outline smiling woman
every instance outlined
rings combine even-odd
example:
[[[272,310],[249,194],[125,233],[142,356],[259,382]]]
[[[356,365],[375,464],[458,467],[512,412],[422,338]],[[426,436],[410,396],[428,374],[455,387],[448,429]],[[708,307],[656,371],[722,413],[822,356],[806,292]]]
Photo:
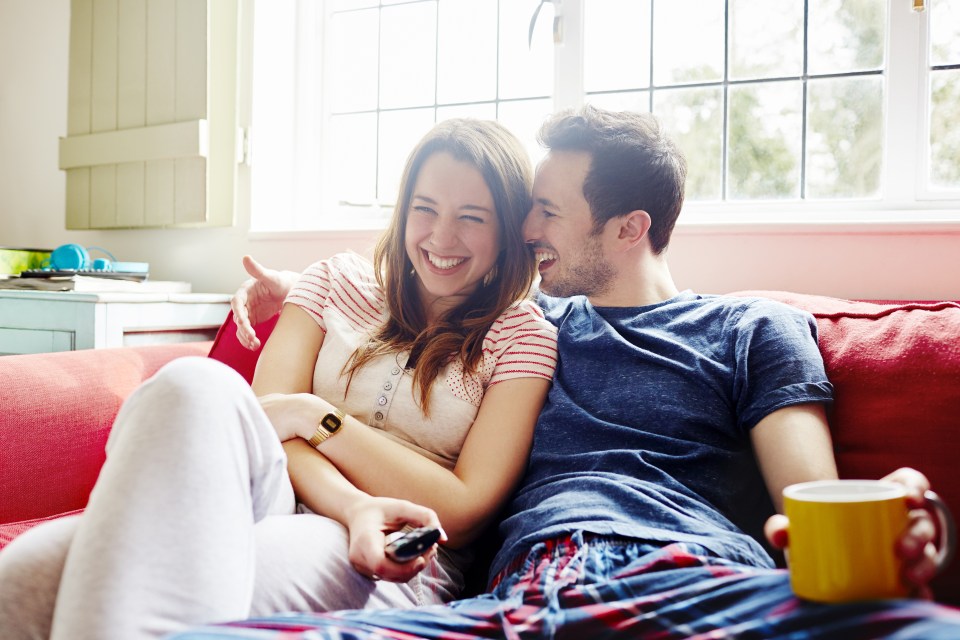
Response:
[[[500,246],[500,228],[492,197],[480,172],[472,165],[458,160],[445,151],[431,155],[424,163],[417,179],[407,221],[405,239],[407,254],[419,278],[418,289],[426,308],[427,319],[431,321],[463,302],[495,268]]]
[[[389,317],[371,341],[359,349],[351,365],[351,373],[377,355],[407,348],[417,365],[414,378],[423,399],[429,396],[431,383],[451,353],[459,353],[468,372],[479,367],[483,357],[483,342],[491,323],[509,305],[528,296],[534,275],[533,257],[523,241],[522,226],[531,203],[532,169],[520,141],[498,122],[454,118],[435,126],[415,147],[406,163],[392,220],[378,244],[374,257],[378,282],[393,295],[388,296]]]
[[[356,254],[342,253],[308,267],[292,289],[258,361],[251,388],[227,368],[209,359],[182,359],[157,373],[120,412],[105,464],[84,514],[64,523],[47,523],[25,533],[0,556],[0,628],[13,637],[49,637],[50,622],[100,638],[158,636],[197,623],[287,611],[313,612],[349,608],[412,607],[449,601],[459,595],[477,541],[523,475],[537,416],[545,400],[556,364],[556,330],[528,295],[534,275],[533,258],[520,231],[530,204],[532,169],[522,144],[501,125],[492,121],[453,119],[434,126],[411,152],[402,175],[400,198],[371,263]],[[424,547],[424,555],[401,562],[386,554],[386,535],[407,526],[440,529],[439,547]],[[138,592],[129,606],[116,607],[117,594]],[[170,404],[178,408],[168,428],[156,429],[156,420],[168,420]],[[77,570],[60,572],[67,551]],[[17,576],[52,576],[42,585]]]

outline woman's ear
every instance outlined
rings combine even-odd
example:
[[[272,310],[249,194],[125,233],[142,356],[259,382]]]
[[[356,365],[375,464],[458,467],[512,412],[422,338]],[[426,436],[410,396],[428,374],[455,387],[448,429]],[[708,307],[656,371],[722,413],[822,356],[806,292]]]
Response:
[[[651,225],[651,219],[648,213],[643,210],[635,210],[619,218],[620,223],[619,228],[618,240],[625,242],[628,248],[634,247],[645,239]]]

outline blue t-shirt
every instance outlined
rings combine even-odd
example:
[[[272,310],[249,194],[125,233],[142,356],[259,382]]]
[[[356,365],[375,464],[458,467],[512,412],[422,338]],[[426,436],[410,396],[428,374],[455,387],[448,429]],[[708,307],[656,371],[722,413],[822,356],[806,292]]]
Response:
[[[816,325],[812,315],[767,299],[699,295],[685,291],[668,301],[638,308],[593,307],[584,296],[562,299],[539,296],[547,316],[558,328],[559,361],[551,391],[537,423],[528,469],[500,527],[505,541],[490,570],[493,576],[534,543],[578,530],[663,543],[694,542],[727,559],[758,566],[772,566],[772,559],[756,539],[773,507],[751,448],[749,431],[770,412],[798,403],[829,402],[833,397],[816,340]]]

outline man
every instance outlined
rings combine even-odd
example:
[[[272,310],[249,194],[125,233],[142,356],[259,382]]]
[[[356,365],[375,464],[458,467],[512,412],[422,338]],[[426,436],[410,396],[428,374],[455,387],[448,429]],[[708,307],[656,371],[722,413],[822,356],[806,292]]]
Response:
[[[792,595],[786,572],[777,569],[758,541],[763,505],[780,507],[782,488],[794,482],[837,477],[824,409],[832,394],[817,347],[815,323],[809,315],[772,301],[702,296],[675,287],[664,254],[682,204],[686,167],[682,155],[649,115],[586,109],[549,118],[540,135],[549,152],[538,168],[525,234],[540,261],[542,307],[558,328],[559,364],[549,398],[538,421],[528,470],[500,526],[505,542],[492,565],[491,593],[444,606],[401,612],[346,612],[257,622],[271,628],[317,628],[318,637],[356,638],[458,637],[845,637],[960,638],[960,612],[917,599],[824,606],[799,601]],[[900,545],[905,580],[921,595],[933,573],[932,524],[917,511]],[[263,290],[246,289],[235,302],[241,342],[257,344],[246,322],[245,297],[282,299],[283,278],[249,265]],[[908,486],[916,507],[927,482],[919,473],[903,469],[889,477]],[[776,547],[787,543],[783,516],[767,521],[767,536]],[[209,637],[201,630],[182,637]]]

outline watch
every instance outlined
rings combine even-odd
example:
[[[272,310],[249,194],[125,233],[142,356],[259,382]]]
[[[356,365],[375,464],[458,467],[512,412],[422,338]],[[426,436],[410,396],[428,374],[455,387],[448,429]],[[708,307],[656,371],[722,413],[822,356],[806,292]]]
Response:
[[[308,441],[310,445],[316,448],[327,439],[335,434],[341,429],[345,416],[343,412],[338,409],[334,409],[334,411],[326,414],[319,422],[316,431]]]

